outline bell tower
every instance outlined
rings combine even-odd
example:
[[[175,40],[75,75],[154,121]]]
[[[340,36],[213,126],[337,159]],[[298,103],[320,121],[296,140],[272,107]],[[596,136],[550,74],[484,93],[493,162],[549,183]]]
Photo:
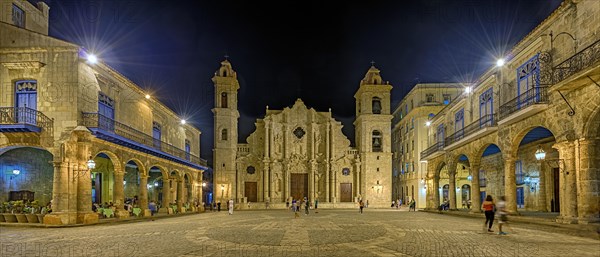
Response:
[[[227,60],[221,61],[221,67],[217,70],[212,78],[214,84],[215,94],[215,105],[212,111],[214,115],[214,134],[213,165],[214,169],[213,180],[213,199],[224,204],[230,199],[234,198],[236,185],[235,176],[236,169],[235,164],[237,148],[238,126],[239,113],[237,109],[238,100],[237,95],[239,88],[239,84],[236,73],[232,68],[231,63]]]
[[[369,201],[369,206],[378,207],[388,207],[392,199],[392,178],[391,125],[392,116],[390,103],[392,86],[387,82],[383,81],[379,70],[372,65],[360,83],[359,89],[354,96],[356,100],[356,120],[354,120],[356,145],[359,151],[361,163],[361,186],[360,184],[363,201]]]

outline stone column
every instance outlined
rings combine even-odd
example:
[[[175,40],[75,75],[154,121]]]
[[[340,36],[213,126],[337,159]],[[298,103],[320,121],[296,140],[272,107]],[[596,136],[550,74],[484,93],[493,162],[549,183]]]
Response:
[[[325,146],[325,159],[327,163],[326,162],[325,183],[325,187],[326,197],[325,195],[326,202],[331,202],[330,193],[330,178],[331,166],[329,149],[329,145],[330,139],[329,137],[330,123],[328,122],[325,127],[326,127]]]
[[[600,209],[600,176],[597,174],[600,174],[600,139],[584,139],[579,141],[580,147],[580,156],[581,168],[578,181],[579,187],[577,202],[578,217],[579,223],[600,222],[600,217],[598,212]]]
[[[171,201],[171,195],[170,180],[167,175],[166,179],[165,177],[163,177],[163,181],[162,186],[163,184],[162,191],[162,199],[161,212],[163,211],[167,213],[168,213],[167,209],[170,207],[169,205]],[[215,197],[216,199],[216,194]]]
[[[44,223],[53,225],[72,224],[77,223],[76,215],[77,209],[76,198],[76,194],[71,191],[76,185],[73,180],[72,175],[72,170],[68,163],[57,161],[53,162],[54,169],[52,199],[51,204],[52,212],[44,217]],[[41,203],[45,205],[46,203]]]
[[[559,165],[561,174],[560,189],[560,200],[561,210],[560,217],[564,223],[574,223],[577,217],[577,187],[575,159],[575,146],[573,142],[567,141],[562,141],[551,146],[559,151]]]
[[[77,223],[82,223],[86,224],[91,223],[96,223],[98,220],[98,215],[92,212],[91,205],[92,207],[91,186],[91,170],[88,170],[87,166],[85,162],[76,165],[77,169],[76,175],[77,187],[77,213],[78,211]]]
[[[115,216],[118,218],[125,218],[129,217],[129,212],[124,209],[124,187],[123,183],[124,179],[124,167],[118,167],[115,164],[114,171],[114,204],[116,208]]]
[[[180,211],[181,210],[183,206],[184,194],[183,190],[184,188],[184,180],[185,179],[181,178],[177,180],[177,207]]]
[[[441,204],[440,199],[440,186],[439,181],[440,177],[437,173],[433,175],[432,179],[433,179],[432,183],[433,201],[432,208],[437,209],[440,205]]]
[[[509,153],[502,153],[504,160],[504,167],[505,185],[505,189],[506,207],[509,212],[513,213],[517,213],[516,194],[516,182],[515,167],[515,163],[516,157]],[[495,200],[500,196],[495,196]]]
[[[548,166],[543,163],[540,163],[539,172],[539,182],[536,191],[538,195],[538,210],[542,212],[547,212],[548,210],[547,200],[546,195],[546,174],[548,171],[545,166]]]
[[[139,196],[139,207],[144,211],[148,209],[148,186],[147,188],[148,176],[146,175],[140,175],[140,180],[139,191],[140,195]]]
[[[473,213],[477,213],[481,212],[481,201],[480,197],[481,197],[480,191],[479,174],[480,165],[478,162],[474,161],[471,165],[470,170],[471,168],[471,212]]]
[[[448,169],[449,177],[449,209],[452,210],[456,210],[456,179],[455,181],[456,173],[456,164],[454,163],[449,163]]]

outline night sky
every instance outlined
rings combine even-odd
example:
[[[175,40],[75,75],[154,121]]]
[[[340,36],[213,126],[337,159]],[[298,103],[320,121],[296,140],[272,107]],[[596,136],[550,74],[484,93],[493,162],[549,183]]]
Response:
[[[298,97],[310,108],[325,112],[331,107],[336,119],[343,122],[345,135],[354,142],[354,95],[372,60],[381,71],[382,77],[393,85],[392,98],[393,108],[417,82],[470,82],[495,63],[496,58],[504,55],[530,31],[560,5],[561,0],[527,0],[515,1],[501,0],[407,1],[362,1],[354,3],[325,1],[275,1],[271,2],[214,0],[208,1],[163,0],[67,1],[46,0],[50,8],[50,35],[85,47],[159,99],[202,131],[202,157],[212,163],[213,127],[212,109],[214,89],[211,79],[226,54],[237,72],[241,88],[239,92],[240,128],[240,143],[253,131],[255,120],[264,116],[266,104],[271,109],[281,109],[292,105]]]

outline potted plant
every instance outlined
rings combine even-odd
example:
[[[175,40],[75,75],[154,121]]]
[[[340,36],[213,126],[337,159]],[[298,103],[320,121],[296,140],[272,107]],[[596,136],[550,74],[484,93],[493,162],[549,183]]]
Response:
[[[38,216],[35,214],[39,212],[38,207],[38,202],[39,201],[35,200],[31,202],[30,202],[25,213],[28,223],[39,223]]]
[[[12,223],[16,223],[17,221],[16,215],[14,213],[14,201],[9,201],[11,202],[6,202],[2,204],[5,206],[5,212],[3,215],[6,223],[7,222]]]
[[[2,203],[4,204],[0,204],[0,222],[5,222],[5,219],[3,214],[6,212],[6,207],[8,203],[6,202]]]
[[[18,223],[28,223],[28,222],[27,218],[23,212],[25,207],[23,201],[21,200],[17,200],[19,201],[15,201],[14,206],[15,211],[15,215],[17,219]]]

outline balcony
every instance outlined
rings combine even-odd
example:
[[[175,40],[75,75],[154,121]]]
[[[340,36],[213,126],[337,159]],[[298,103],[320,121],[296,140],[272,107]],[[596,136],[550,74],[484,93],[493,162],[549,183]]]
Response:
[[[0,107],[0,132],[6,133],[9,132],[33,132],[40,133],[43,129],[47,130],[51,130],[53,126],[53,120],[49,118],[41,112],[27,107]]]
[[[207,165],[206,160],[200,158],[161,140],[156,139],[140,131],[104,116],[97,113],[83,113],[83,126],[88,127],[96,137],[120,145],[139,151],[182,164],[193,168],[207,170]]]
[[[587,76],[591,76],[597,82],[600,74],[596,68],[595,72],[594,69],[586,70],[593,67],[600,62],[600,40],[598,40],[561,63],[555,66],[552,70],[551,75],[552,73],[551,81],[553,85],[558,84],[563,85],[567,83],[572,84],[571,86],[587,85],[589,82]],[[569,78],[572,78],[576,74],[580,74],[573,79],[582,78],[586,83],[568,83],[570,82]]]
[[[522,94],[500,106],[498,124],[503,125],[508,125],[533,115],[548,108],[548,98],[547,87],[533,87]]]
[[[420,157],[421,155],[421,160],[426,160],[431,159],[440,155],[444,153],[444,151],[442,151],[444,146],[444,142],[438,142],[433,145],[429,147],[425,150],[421,152]]]
[[[487,135],[497,130],[497,122],[495,114],[489,114],[481,117],[481,118],[470,124],[466,127],[456,132],[445,139],[446,147],[443,148],[447,151],[455,149],[461,145],[471,142],[477,139]]]

